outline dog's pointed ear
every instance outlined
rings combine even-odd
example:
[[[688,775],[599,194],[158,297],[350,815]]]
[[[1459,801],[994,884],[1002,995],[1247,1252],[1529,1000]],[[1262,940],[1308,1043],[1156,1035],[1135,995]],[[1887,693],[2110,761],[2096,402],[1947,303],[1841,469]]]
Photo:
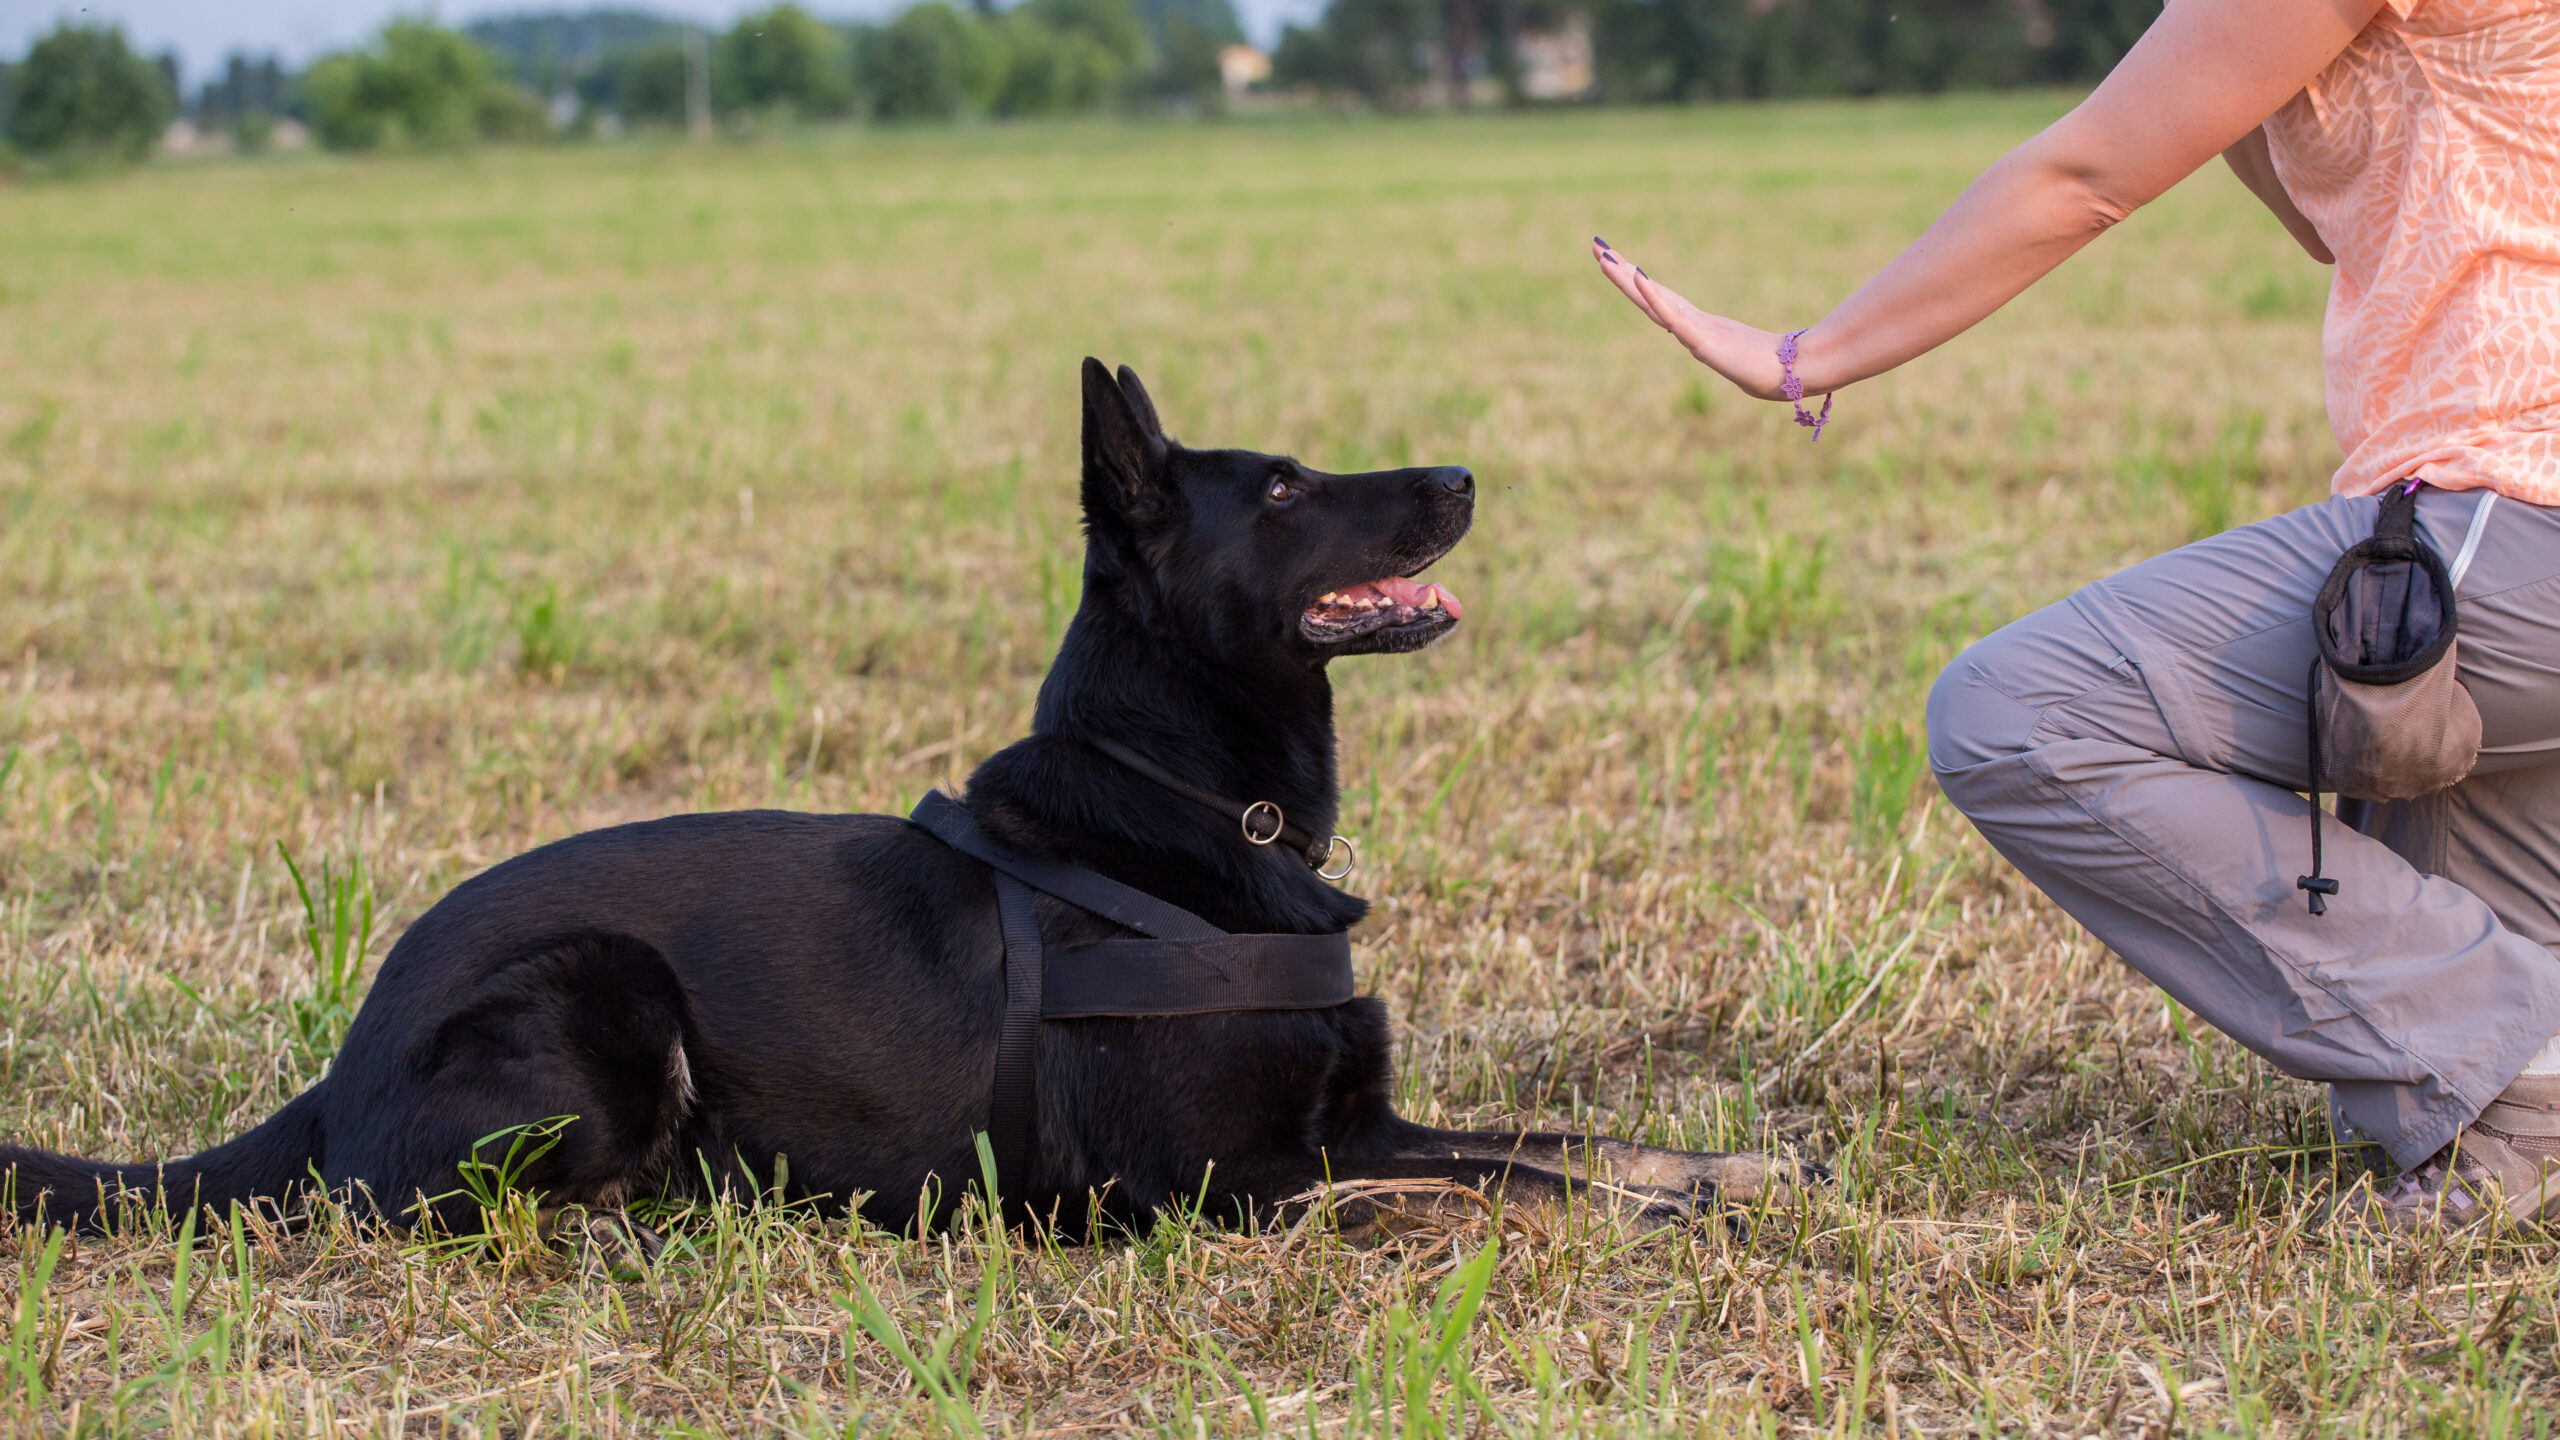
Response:
[[[1139,377],[1132,368],[1124,365],[1118,369],[1118,381],[1123,394],[1141,425],[1158,440],[1170,444],[1152,400]]]
[[[1115,519],[1132,527],[1146,525],[1161,517],[1172,497],[1168,494],[1167,447],[1150,401],[1134,375],[1124,371],[1125,383],[1098,360],[1088,356],[1083,363],[1083,503],[1089,525]]]

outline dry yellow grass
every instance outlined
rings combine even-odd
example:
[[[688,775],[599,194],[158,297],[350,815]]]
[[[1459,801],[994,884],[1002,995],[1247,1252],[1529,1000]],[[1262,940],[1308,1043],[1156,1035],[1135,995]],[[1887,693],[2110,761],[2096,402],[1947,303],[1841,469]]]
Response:
[[[457,879],[536,842],[613,820],[712,806],[898,809],[1016,734],[1074,592],[1074,362],[1088,352],[1138,367],[1182,437],[1296,451],[1322,467],[1461,461],[1484,483],[1478,533],[1445,568],[1472,618],[1435,652],[1337,670],[1364,926],[1359,963],[1405,1027],[1403,1104],[1431,1120],[1584,1125],[1674,1144],[1797,1144],[1838,1168],[1838,1188],[1743,1234],[1627,1236],[1601,1215],[1509,1215],[1497,1224],[1456,1195],[1389,1246],[1191,1229],[1077,1251],[962,1235],[916,1244],[766,1205],[670,1217],[676,1251],[651,1275],[593,1274],[514,1233],[481,1253],[430,1253],[345,1228],[73,1241],[38,1288],[44,1236],[0,1240],[0,1426],[17,1433],[757,1432],[1568,1433],[2541,1433],[2560,1384],[2560,1272],[2539,1243],[2334,1244],[2316,1214],[2338,1176],[2317,1097],[2185,1020],[2027,889],[1930,796],[1917,735],[1926,683],[1965,640],[2120,563],[2318,494],[2335,453],[2318,406],[2318,274],[2220,173],[2199,176],[1975,336],[1845,397],[1821,444],[1698,373],[1591,274],[1580,241],[1595,229],[1689,294],[1770,325],[1813,318],[2062,97],[1230,128],[1068,126],[346,163],[319,159],[177,168],[0,192],[0,1135],[114,1157],[186,1152],[245,1128],[317,1075],[302,915],[275,849],[367,865],[387,937]],[[912,1368],[853,1318],[867,1288],[916,1351]]]

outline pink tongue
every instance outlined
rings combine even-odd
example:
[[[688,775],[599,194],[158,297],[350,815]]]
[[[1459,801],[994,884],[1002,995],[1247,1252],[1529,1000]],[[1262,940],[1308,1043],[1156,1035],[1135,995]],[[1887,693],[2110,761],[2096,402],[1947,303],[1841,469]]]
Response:
[[[1437,595],[1440,607],[1454,619],[1463,619],[1463,605],[1454,595],[1435,583],[1419,583],[1406,577],[1391,577],[1354,587],[1341,593],[1353,597],[1364,592],[1376,594],[1398,604],[1418,609],[1426,608],[1425,599]]]

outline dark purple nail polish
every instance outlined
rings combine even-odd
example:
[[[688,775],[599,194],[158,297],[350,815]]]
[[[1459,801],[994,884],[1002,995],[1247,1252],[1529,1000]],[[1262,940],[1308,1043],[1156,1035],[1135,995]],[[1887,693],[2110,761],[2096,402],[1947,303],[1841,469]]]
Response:
[[[1637,273],[1645,278],[1650,279],[1649,275],[1639,266],[1635,267]]]
[[[1611,250],[1614,254],[1614,248],[1603,238],[1595,234],[1594,239],[1595,243],[1599,245],[1605,250]]]

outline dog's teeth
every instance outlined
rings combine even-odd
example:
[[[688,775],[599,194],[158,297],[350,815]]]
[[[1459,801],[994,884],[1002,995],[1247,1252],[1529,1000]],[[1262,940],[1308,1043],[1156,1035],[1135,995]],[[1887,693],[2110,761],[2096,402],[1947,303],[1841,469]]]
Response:
[[[1332,604],[1338,602],[1338,594],[1334,592],[1327,592],[1318,598],[1317,604]]]
[[[1420,603],[1420,609],[1436,610],[1440,608],[1440,596],[1436,590],[1425,594]]]

